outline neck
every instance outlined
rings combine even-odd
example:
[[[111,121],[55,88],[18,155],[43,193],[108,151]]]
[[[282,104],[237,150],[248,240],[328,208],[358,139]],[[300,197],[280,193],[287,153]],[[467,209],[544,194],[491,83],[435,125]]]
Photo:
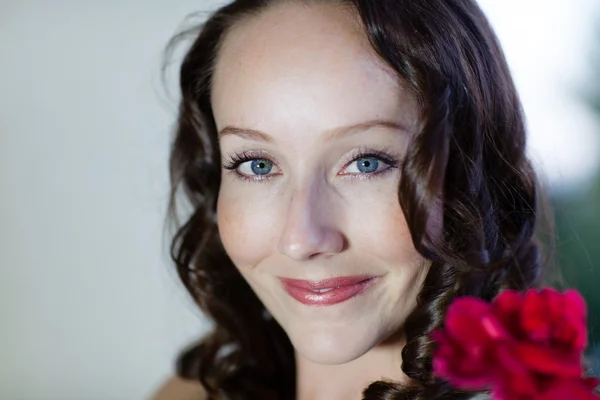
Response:
[[[392,381],[406,384],[410,380],[401,372],[401,351],[405,343],[402,337],[388,340],[372,349],[357,359],[338,365],[326,365],[314,363],[296,352],[297,394],[297,400],[361,400],[363,390],[371,383],[378,380]]]

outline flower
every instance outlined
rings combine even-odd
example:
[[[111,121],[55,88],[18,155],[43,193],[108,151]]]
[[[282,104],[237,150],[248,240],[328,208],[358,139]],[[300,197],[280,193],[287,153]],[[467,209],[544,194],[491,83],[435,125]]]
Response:
[[[477,298],[467,296],[458,298],[450,305],[444,323],[444,329],[433,331],[432,336],[437,345],[434,355],[433,364],[434,373],[459,389],[478,390],[491,389],[495,400],[517,400],[600,399],[592,390],[599,384],[596,378],[583,378],[582,353],[587,344],[586,303],[576,290],[568,290],[562,293],[550,288],[538,290],[529,290],[523,293],[512,290],[504,291],[490,303]]]
[[[598,385],[598,380],[594,378],[589,379],[579,380],[574,380],[558,381],[550,386],[546,391],[539,396],[536,400],[563,400],[567,399],[588,400],[597,400],[598,396],[593,393],[593,389]]]
[[[482,388],[492,379],[495,372],[492,366],[496,361],[494,345],[496,338],[505,337],[507,333],[502,328],[501,323],[493,313],[493,309],[487,302],[474,298],[465,297],[456,300],[448,311],[446,319],[446,330],[435,331],[432,336],[438,344],[438,351],[437,356],[434,360],[434,369],[440,376],[444,376],[452,383],[463,388],[476,390]]]

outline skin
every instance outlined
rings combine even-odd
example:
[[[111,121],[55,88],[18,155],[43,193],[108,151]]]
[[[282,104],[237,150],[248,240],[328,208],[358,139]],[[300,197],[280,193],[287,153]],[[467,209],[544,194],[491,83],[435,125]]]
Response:
[[[372,50],[354,12],[323,3],[301,5],[285,2],[237,23],[226,36],[216,63],[212,91],[212,104],[220,140],[223,168],[218,204],[218,227],[227,253],[271,314],[288,334],[296,350],[298,399],[360,399],[362,390],[372,381],[382,379],[408,382],[400,368],[404,321],[414,308],[428,265],[414,248],[397,197],[400,169],[397,165],[405,154],[411,138],[420,128],[419,111],[415,97]],[[319,307],[303,305],[287,294],[278,277],[312,280],[365,274],[378,277],[377,281],[362,294],[342,303]],[[364,173],[358,166],[365,161],[365,152],[383,152],[376,171]],[[251,159],[267,160],[272,166],[268,175],[257,175],[251,168]],[[386,124],[345,131],[341,128],[376,120]],[[236,154],[248,160],[235,167]]]
[[[185,380],[178,377],[172,377],[162,384],[150,400],[203,400],[207,398],[206,393],[198,383]]]

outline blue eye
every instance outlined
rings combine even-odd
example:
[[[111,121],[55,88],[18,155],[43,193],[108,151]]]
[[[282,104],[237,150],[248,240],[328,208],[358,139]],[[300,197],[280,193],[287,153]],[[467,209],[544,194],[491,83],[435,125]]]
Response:
[[[239,178],[243,178],[252,181],[261,181],[276,177],[282,172],[275,162],[270,160],[267,156],[258,152],[249,151],[244,153],[236,153],[231,155],[229,162],[223,161],[223,168],[234,172]]]
[[[270,161],[262,159],[257,159],[259,160],[253,160],[251,163],[251,168],[253,172],[257,175],[265,175],[271,172],[273,165]]]
[[[239,172],[245,175],[251,176],[254,175],[258,176],[267,175],[272,171],[273,167],[273,163],[268,160],[264,159],[254,159],[241,163],[239,166]]]
[[[370,177],[374,177],[389,170],[397,168],[398,164],[397,158],[382,151],[378,151],[366,149],[358,151],[354,156],[352,160],[345,168],[341,175],[353,175],[360,176],[365,178]]]
[[[379,167],[379,161],[377,158],[373,157],[364,157],[366,158],[361,158],[356,160],[358,172],[359,171],[362,173],[371,173],[377,171]]]

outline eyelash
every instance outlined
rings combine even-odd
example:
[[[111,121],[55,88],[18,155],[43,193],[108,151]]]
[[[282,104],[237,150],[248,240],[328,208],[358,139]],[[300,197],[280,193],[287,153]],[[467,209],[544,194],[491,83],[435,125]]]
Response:
[[[223,165],[223,168],[232,172],[239,178],[249,181],[262,181],[270,179],[275,175],[258,176],[258,175],[252,177],[239,173],[237,170],[240,165],[246,162],[256,160],[266,160],[276,165],[267,154],[259,152],[248,151],[250,152],[237,153],[231,154],[229,161]]]
[[[398,168],[399,162],[395,157],[382,150],[377,150],[365,148],[361,148],[354,151],[351,157],[351,161],[344,166],[345,169],[354,162],[363,158],[375,158],[387,165],[388,167],[378,172],[366,173],[353,173],[348,175],[356,177],[360,179],[372,179],[392,170]],[[235,174],[238,178],[250,181],[263,181],[268,180],[278,175],[278,174],[259,176],[261,175],[248,176],[237,171],[238,167],[245,162],[256,160],[266,160],[276,165],[269,156],[261,152],[249,151],[248,152],[236,153],[230,156],[228,161],[224,163],[223,168]]]

